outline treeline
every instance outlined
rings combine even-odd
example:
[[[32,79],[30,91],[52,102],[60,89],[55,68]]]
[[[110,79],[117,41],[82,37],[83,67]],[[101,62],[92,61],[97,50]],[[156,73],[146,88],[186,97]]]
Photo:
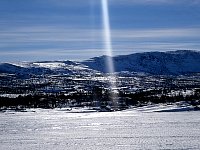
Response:
[[[100,106],[111,105],[119,107],[119,109],[126,109],[129,105],[136,106],[142,106],[148,103],[172,103],[182,101],[186,101],[192,105],[196,106],[200,104],[200,89],[195,89],[194,94],[185,96],[180,92],[180,94],[175,96],[169,95],[166,93],[170,92],[170,89],[158,89],[145,91],[141,90],[134,93],[127,93],[123,91],[118,91],[118,93],[112,91],[106,90],[100,87],[93,87],[92,91],[87,92],[83,92],[79,91],[69,94],[58,93],[56,94],[37,94],[22,96],[21,95],[16,98],[0,97],[0,108],[59,108],[68,106],[72,107],[74,106],[78,107],[89,106],[95,107],[96,106]]]
[[[42,84],[26,84],[22,86],[21,85],[19,86],[20,85],[6,86],[0,86],[0,93],[5,94],[3,93],[10,94],[14,93],[16,94],[29,93],[33,92],[32,93],[38,89],[43,88],[44,88],[50,85],[52,83],[46,83]]]
[[[156,103],[154,104],[163,103],[173,103],[181,101],[185,101],[191,104],[192,105],[200,105],[200,90],[195,90],[194,94],[190,95],[188,95],[184,96],[181,92],[177,95],[173,95],[167,94],[166,90],[167,91],[171,91],[169,89],[165,89],[165,90],[159,90],[143,91],[137,92],[133,94],[123,94],[120,96],[124,96],[129,98],[130,100],[128,102],[129,105],[144,105],[148,103]]]

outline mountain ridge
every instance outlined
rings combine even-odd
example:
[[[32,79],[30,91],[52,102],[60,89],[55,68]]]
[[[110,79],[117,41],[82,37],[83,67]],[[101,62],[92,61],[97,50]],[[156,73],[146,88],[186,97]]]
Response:
[[[157,75],[175,75],[191,73],[196,73],[200,72],[200,53],[199,51],[187,50],[178,50],[178,51],[156,52],[149,52],[137,53],[126,55],[121,55],[113,57],[113,61],[115,70],[117,72],[125,71],[134,72],[143,72],[152,74]],[[102,72],[108,72],[107,68],[106,59],[107,56],[102,56],[98,57],[95,57],[89,60],[84,61],[83,63],[93,69],[95,69]]]
[[[200,73],[200,52],[192,50],[180,50],[176,51],[159,52],[157,51],[153,52],[149,52],[137,53],[126,55],[122,55],[114,56],[113,59],[115,70],[117,72],[121,72],[125,71],[130,72],[141,72],[154,75],[178,75],[194,73]],[[85,61],[80,62],[70,61],[69,60],[65,61],[42,61],[32,62],[10,63],[0,63],[0,73],[6,73],[23,75],[27,75],[34,74],[32,75],[54,74],[52,75],[61,74],[71,74],[69,75],[78,74],[91,74],[99,72],[104,73],[110,72],[106,69],[108,68],[106,62],[108,56],[102,55],[104,56],[95,57]]]

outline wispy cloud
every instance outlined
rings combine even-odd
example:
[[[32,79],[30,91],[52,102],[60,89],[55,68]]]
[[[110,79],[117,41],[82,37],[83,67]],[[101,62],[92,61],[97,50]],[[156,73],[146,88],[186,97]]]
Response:
[[[139,38],[187,38],[196,37],[200,38],[200,28],[175,28],[169,29],[165,28],[163,29],[140,29],[122,30],[114,30],[112,33],[114,38],[123,38],[127,39],[130,38],[134,39]]]
[[[152,5],[159,4],[171,4],[169,5],[174,4],[186,4],[191,5],[200,4],[200,1],[198,0],[110,0],[111,4],[118,4],[118,3],[126,5],[129,4],[154,4]]]
[[[14,28],[10,29],[10,27],[8,30],[0,31],[0,35],[1,43],[4,42],[56,42],[60,41],[61,42],[78,42],[101,41],[102,39],[102,29],[82,29],[70,28],[59,26],[61,27],[45,26],[36,27],[32,26],[34,27]],[[149,39],[156,38],[200,38],[200,28],[157,28],[153,29],[113,29],[112,32],[112,38],[117,39],[128,39],[147,38],[151,38]]]
[[[200,0],[109,0],[109,3],[113,5],[124,4],[124,5],[135,4],[182,4],[180,3],[185,4],[183,3],[190,4],[199,4],[200,2]],[[99,5],[101,4],[100,0],[53,0],[41,1],[37,0],[39,4],[40,3],[53,3],[51,4],[63,7],[62,6],[80,6],[84,7],[90,5]]]
[[[9,58],[16,59],[22,59],[26,58],[34,60],[51,59],[73,59],[78,60],[88,59],[88,58],[105,54],[105,50],[103,50],[103,44],[102,29],[73,29],[62,26],[58,27],[50,26],[33,26],[31,27],[27,27],[21,28],[15,27],[0,32],[0,56],[4,59]],[[126,54],[141,51],[157,50],[164,51],[174,49],[198,49],[200,46],[199,42],[200,38],[200,28],[160,28],[154,29],[125,29],[112,30],[112,36],[114,52],[115,55],[119,55],[121,53]]]

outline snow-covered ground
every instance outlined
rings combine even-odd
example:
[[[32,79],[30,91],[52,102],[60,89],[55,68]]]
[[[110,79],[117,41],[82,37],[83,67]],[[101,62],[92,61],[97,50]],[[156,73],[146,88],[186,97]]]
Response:
[[[125,111],[113,112],[104,112],[76,113],[72,113],[68,110],[59,111],[59,109],[50,110],[38,109],[34,109],[27,112],[14,112],[10,111],[0,113],[0,149],[13,150],[17,150],[21,149],[26,150],[44,150],[48,149],[59,150],[65,150],[69,149],[76,150],[118,150],[153,149],[200,149],[200,111],[169,112],[145,112],[138,109],[130,109]],[[144,106],[143,110],[145,110]]]
[[[200,106],[199,106],[195,108],[195,107],[191,105],[186,102],[182,101],[179,101],[181,102],[177,102],[172,104],[153,104],[141,107],[134,107],[133,109],[138,111],[145,112],[176,112],[189,111],[200,110]]]

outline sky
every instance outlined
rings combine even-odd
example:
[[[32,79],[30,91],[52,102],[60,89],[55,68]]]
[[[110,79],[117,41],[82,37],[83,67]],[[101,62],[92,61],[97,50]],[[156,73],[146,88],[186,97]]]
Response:
[[[0,0],[0,62],[30,61],[51,60],[85,60],[89,58],[106,54],[104,47],[103,27],[102,22],[101,0]],[[200,0],[109,0],[109,8],[111,32],[113,51],[113,55],[122,55],[140,52],[155,51],[159,51],[184,50],[188,49],[195,50],[200,50]]]

